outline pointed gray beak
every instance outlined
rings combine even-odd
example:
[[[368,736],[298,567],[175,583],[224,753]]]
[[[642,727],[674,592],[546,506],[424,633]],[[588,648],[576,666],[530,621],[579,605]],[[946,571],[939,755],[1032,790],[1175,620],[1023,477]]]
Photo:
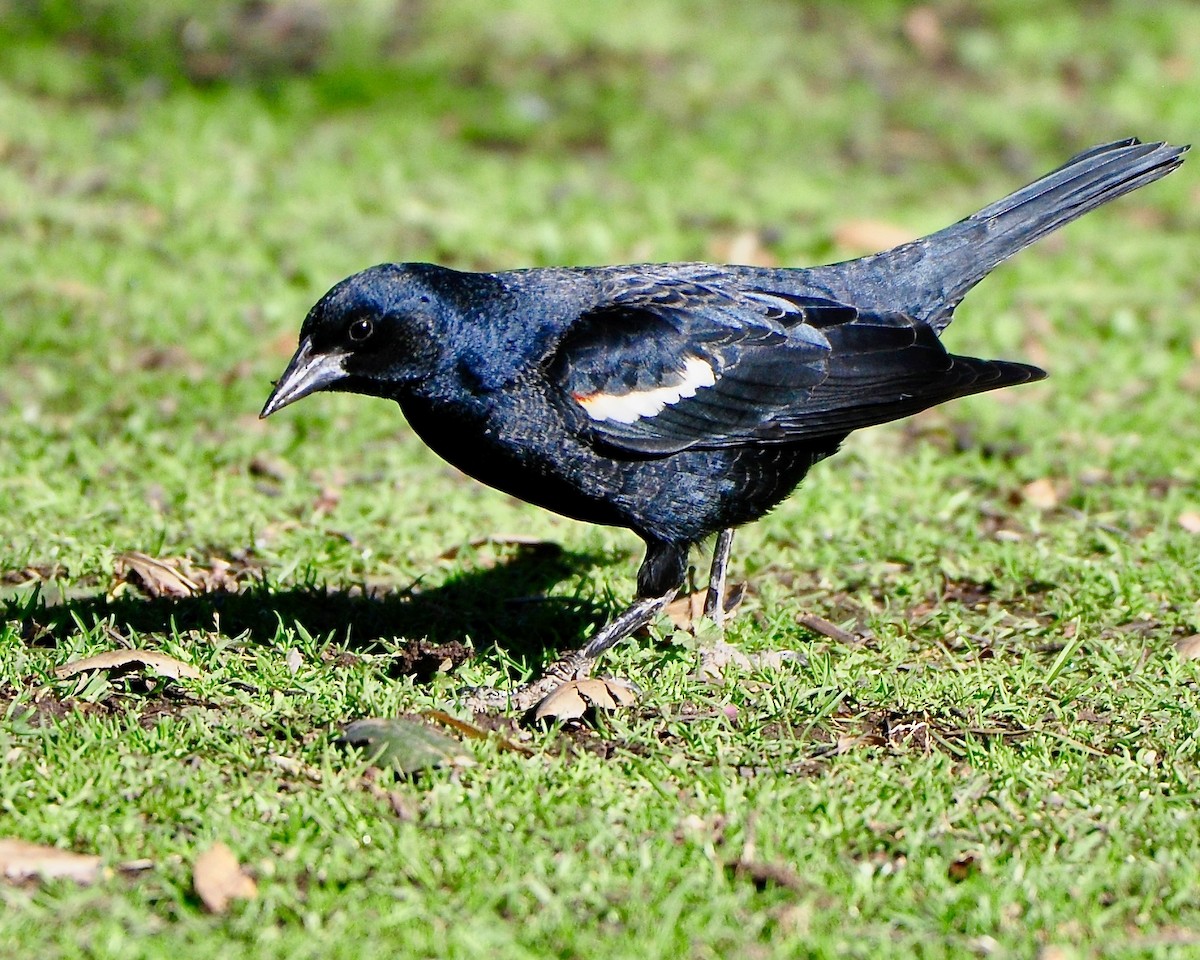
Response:
[[[286,406],[341,379],[346,376],[344,365],[345,355],[340,353],[330,353],[313,356],[310,338],[305,338],[285,370],[260,413],[260,418],[265,418]]]

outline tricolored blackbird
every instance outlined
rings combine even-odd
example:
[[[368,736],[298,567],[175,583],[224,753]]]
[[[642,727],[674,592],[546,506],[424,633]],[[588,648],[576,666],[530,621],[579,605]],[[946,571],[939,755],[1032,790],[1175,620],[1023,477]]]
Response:
[[[1102,204],[1164,176],[1179,166],[1187,148],[1130,139],[1091,148],[1033,183],[932,235],[862,259],[805,269],[678,263],[468,273],[424,263],[379,264],[337,283],[310,311],[301,328],[299,347],[263,409],[264,417],[317,390],[348,391],[397,400],[411,427],[439,454],[467,474],[518,497],[576,519],[631,528],[647,543],[634,603],[576,651],[512,698],[522,708],[567,678],[585,674],[600,653],[656,616],[684,582],[689,547],[717,533],[706,612],[718,619],[733,528],[762,516],[789,494],[815,463],[833,454],[852,430],[897,419],[960,396],[1041,379],[1045,372],[1029,365],[950,355],[939,339],[965,294],[1000,263],[1034,241]]]

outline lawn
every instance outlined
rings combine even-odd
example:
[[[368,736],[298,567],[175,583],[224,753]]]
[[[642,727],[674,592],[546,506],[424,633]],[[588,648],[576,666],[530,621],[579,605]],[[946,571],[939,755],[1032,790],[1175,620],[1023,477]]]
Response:
[[[725,638],[747,652],[794,651],[785,663],[701,677],[697,649],[716,638],[661,623],[609,655],[604,669],[643,688],[638,706],[576,726],[479,717],[491,735],[457,743],[454,761],[405,777],[336,742],[348,721],[443,711],[463,721],[462,688],[528,678],[629,599],[641,548],[633,534],[566,521],[475,484],[434,457],[385,401],[321,394],[263,422],[256,415],[293,348],[305,310],[337,279],[380,260],[431,260],[469,269],[695,258],[803,265],[860,255],[957,220],[1093,144],[1130,135],[1183,142],[1195,137],[1200,87],[1200,8],[1189,2],[856,4],[611,2],[595,4],[303,0],[261,3],[0,2],[0,717],[0,835],[102,858],[93,883],[35,878],[0,883],[0,944],[11,957],[968,957],[1116,958],[1200,956],[1200,660],[1200,465],[1197,163],[1076,223],[1005,266],[970,295],[945,338],[955,352],[1037,362],[1051,379],[859,433],[768,518],[738,533],[731,576],[749,587]],[[212,908],[196,860],[219,842],[229,847],[257,894]],[[155,650],[193,668],[174,680],[140,668],[59,675],[71,660],[123,649]]]

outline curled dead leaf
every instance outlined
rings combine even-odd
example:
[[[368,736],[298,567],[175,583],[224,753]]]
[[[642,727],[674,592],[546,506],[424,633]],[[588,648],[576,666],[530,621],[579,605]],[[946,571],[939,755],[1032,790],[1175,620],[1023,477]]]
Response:
[[[1182,529],[1189,533],[1196,534],[1200,534],[1200,512],[1194,511],[1184,511],[1177,517],[1177,522]]]
[[[244,872],[235,855],[225,843],[218,842],[197,857],[193,870],[193,886],[196,894],[210,913],[219,914],[226,912],[231,901],[236,899],[247,900],[257,898],[257,885],[253,878]]]
[[[729,869],[738,877],[747,879],[759,890],[778,887],[802,893],[806,888],[803,880],[798,873],[786,864],[758,861],[738,860],[729,865]]]
[[[978,855],[971,853],[964,853],[949,863],[947,869],[948,879],[955,883],[960,883],[979,872],[980,867]]]
[[[80,854],[54,847],[41,845],[14,838],[0,839],[0,877],[8,881],[17,883],[32,880],[68,879],[83,884],[90,884],[99,879],[102,873],[102,862],[99,856]]]
[[[247,583],[258,581],[262,569],[244,556],[233,560],[210,556],[207,567],[195,564],[186,557],[157,558],[137,551],[119,554],[114,565],[114,581],[109,594],[116,597],[131,586],[152,597],[172,597],[181,598],[220,591],[237,592]]]
[[[1041,478],[1024,485],[1021,491],[1022,499],[1027,503],[1040,510],[1050,510],[1059,504],[1059,495],[1054,482],[1047,478]]]
[[[1194,634],[1176,641],[1174,645],[1178,655],[1185,660],[1193,660],[1200,659],[1200,634]]]
[[[703,608],[708,593],[705,587],[679,597],[667,604],[664,611],[676,629],[691,630],[695,624],[703,615]],[[737,610],[746,594],[746,584],[738,584],[727,588],[723,602],[724,613],[727,619]]]
[[[612,678],[586,678],[566,682],[545,696],[534,708],[534,720],[547,719],[565,721],[581,719],[590,709],[600,709],[612,711],[634,705],[640,692],[629,682]]]
[[[932,5],[922,5],[911,8],[902,20],[902,28],[905,38],[927,62],[939,62],[947,53],[947,42],[941,18],[937,10]]]
[[[161,652],[142,650],[114,650],[66,663],[54,669],[55,676],[61,680],[83,672],[97,670],[113,670],[131,667],[138,667],[152,673],[172,679],[198,679],[202,674],[196,667]]]
[[[152,557],[140,552],[134,551],[121,554],[116,558],[115,573],[120,582],[133,583],[154,598],[166,596],[179,597],[193,596],[201,592],[201,585],[182,571],[182,560],[175,558],[165,560]]]

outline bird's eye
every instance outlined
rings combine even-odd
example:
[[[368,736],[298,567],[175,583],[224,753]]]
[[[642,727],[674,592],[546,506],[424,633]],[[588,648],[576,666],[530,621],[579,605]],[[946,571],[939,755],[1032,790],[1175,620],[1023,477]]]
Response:
[[[356,342],[362,342],[369,338],[373,332],[373,325],[371,320],[363,318],[355,321],[350,324],[348,328],[348,335],[350,339]]]

